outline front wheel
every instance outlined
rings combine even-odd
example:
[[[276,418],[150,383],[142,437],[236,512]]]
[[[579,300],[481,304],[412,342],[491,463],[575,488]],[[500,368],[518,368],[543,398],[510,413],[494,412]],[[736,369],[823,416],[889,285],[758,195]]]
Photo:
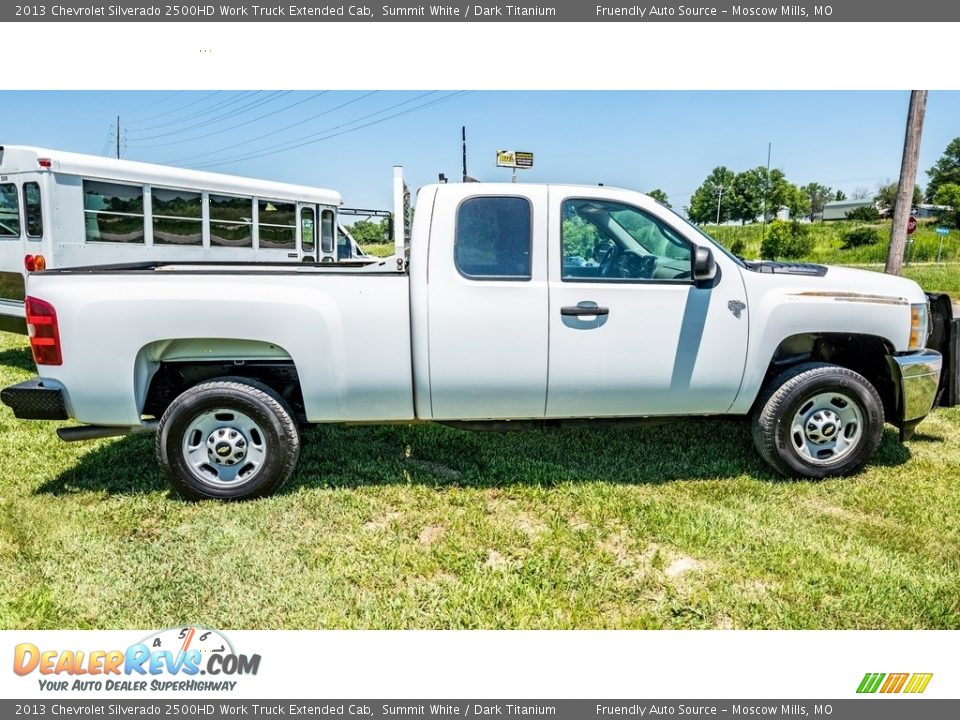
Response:
[[[174,400],[161,417],[157,433],[156,448],[161,467],[175,489],[189,499],[242,500],[269,494],[278,489],[292,474],[298,459],[300,443],[297,425],[288,406],[270,387],[248,378],[222,378],[200,384],[184,392]]]
[[[862,375],[843,367],[822,363],[805,363],[786,371],[773,380],[757,404],[752,423],[754,443],[761,456],[782,475],[815,478],[851,474],[861,469],[873,455],[881,441],[884,419],[882,402],[874,387]]]

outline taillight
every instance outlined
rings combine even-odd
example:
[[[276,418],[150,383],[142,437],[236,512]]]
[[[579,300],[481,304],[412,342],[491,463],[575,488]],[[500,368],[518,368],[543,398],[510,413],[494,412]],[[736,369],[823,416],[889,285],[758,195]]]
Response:
[[[48,169],[52,168],[52,160],[49,158],[38,158],[38,164],[41,168]]]
[[[28,272],[41,271],[46,270],[46,263],[44,255],[33,255],[29,254],[24,257],[24,267]]]
[[[62,359],[57,318],[55,309],[51,304],[42,300],[29,296],[25,300],[26,318],[28,333],[36,365],[62,365]]]

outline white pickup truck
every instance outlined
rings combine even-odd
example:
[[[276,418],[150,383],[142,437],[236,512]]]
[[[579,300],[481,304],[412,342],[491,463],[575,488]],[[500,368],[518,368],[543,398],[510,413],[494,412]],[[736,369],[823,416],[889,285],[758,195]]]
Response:
[[[672,416],[749,415],[757,450],[782,474],[817,478],[859,471],[878,447],[885,421],[899,427],[905,439],[933,406],[941,375],[941,354],[926,348],[931,318],[926,295],[913,281],[876,273],[816,265],[741,261],[669,209],[637,192],[600,186],[465,183],[429,185],[419,191],[408,241],[398,239],[398,254],[375,265],[150,263],[49,270],[28,277],[26,311],[39,378],[3,390],[1,399],[23,419],[75,419],[88,425],[60,429],[67,440],[154,430],[159,461],[174,487],[190,498],[242,499],[272,493],[292,474],[297,461],[303,424],[439,421],[463,427],[548,425]]]

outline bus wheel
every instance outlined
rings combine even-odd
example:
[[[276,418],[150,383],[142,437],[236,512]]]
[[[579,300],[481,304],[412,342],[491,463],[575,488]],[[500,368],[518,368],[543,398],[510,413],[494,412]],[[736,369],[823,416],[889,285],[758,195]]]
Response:
[[[268,386],[254,380],[240,377],[224,377],[199,384],[185,391],[173,401],[160,419],[156,442],[158,460],[166,476],[177,491],[189,499],[243,500],[271,494],[280,488],[294,471],[299,455],[300,439],[296,421],[284,400]]]

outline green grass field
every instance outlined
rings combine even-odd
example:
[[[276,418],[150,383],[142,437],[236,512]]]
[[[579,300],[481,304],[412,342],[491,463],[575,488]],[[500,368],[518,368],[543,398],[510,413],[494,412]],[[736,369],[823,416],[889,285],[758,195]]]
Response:
[[[754,455],[746,424],[737,421],[692,421],[650,428],[473,435],[441,427],[323,427],[307,433],[299,471],[281,495],[245,504],[187,503],[170,494],[154,462],[151,438],[138,437],[68,445],[56,440],[53,423],[19,422],[2,406],[0,423],[0,628],[157,628],[192,622],[220,628],[960,628],[960,409],[938,411],[926,421],[913,441],[901,446],[890,428],[873,463],[858,477],[817,482],[783,481]],[[0,386],[28,378],[35,373],[24,338],[0,333]]]

